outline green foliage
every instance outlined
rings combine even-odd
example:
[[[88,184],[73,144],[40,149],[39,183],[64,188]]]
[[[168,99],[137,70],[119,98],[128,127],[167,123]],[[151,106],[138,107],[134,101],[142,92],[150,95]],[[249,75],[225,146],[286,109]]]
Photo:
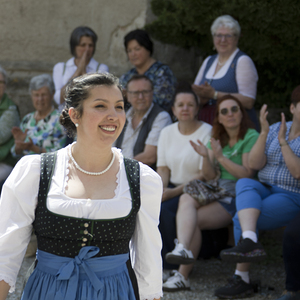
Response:
[[[186,48],[195,47],[203,57],[214,53],[210,27],[213,21],[220,15],[229,14],[239,21],[242,31],[238,47],[252,58],[258,71],[259,76],[257,102],[257,108],[266,103],[272,107],[286,107],[289,102],[291,92],[300,82],[300,2],[296,0],[233,0],[229,1],[219,0],[151,0],[152,12],[158,17],[153,23],[147,25],[146,28],[153,37],[163,42]]]

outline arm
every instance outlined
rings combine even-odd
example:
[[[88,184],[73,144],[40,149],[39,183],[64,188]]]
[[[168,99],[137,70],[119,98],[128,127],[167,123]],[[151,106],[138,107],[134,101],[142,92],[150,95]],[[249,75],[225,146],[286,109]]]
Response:
[[[267,116],[268,114],[267,110],[267,106],[268,105],[264,104],[261,109],[260,112],[260,117],[261,131],[259,136],[256,142],[252,148],[249,154],[248,161],[249,167],[255,170],[261,170],[265,165],[267,161],[265,150],[267,138],[269,131],[269,124],[267,120]]]
[[[173,73],[169,67],[165,65],[158,69],[160,70],[155,74],[157,78],[153,78],[154,91],[153,96],[153,101],[158,104],[167,111],[170,111],[172,103],[173,96],[175,92],[176,79]],[[149,74],[144,74],[147,75]]]
[[[288,169],[293,177],[297,179],[300,179],[300,158],[294,154],[294,153],[288,144],[285,138],[286,134],[286,129],[287,131],[285,117],[283,113],[281,113],[281,122],[280,129],[278,135],[279,144],[281,145],[281,151],[285,162]]]
[[[133,266],[138,282],[140,297],[140,299],[159,299],[162,295],[162,267],[161,250],[162,244],[160,234],[158,229],[162,192],[162,183],[160,178],[153,170],[148,167],[140,165],[141,169],[140,183],[141,189],[141,204],[140,209],[137,215],[135,231],[130,244],[131,248],[131,257],[133,262]]]
[[[157,146],[160,133],[163,128],[172,123],[170,116],[167,112],[163,111],[157,115],[152,125],[152,127],[145,142],[145,147],[143,152],[135,156],[134,159],[138,160],[150,166],[156,163],[157,157]]]
[[[155,146],[149,145],[145,145],[144,151],[136,155],[134,158],[135,159],[141,162],[150,166],[154,164],[156,161],[156,157],[157,147]]]
[[[214,155],[212,150],[208,149],[207,148],[200,140],[197,140],[198,144],[197,144],[192,141],[190,141],[190,143],[196,152],[203,157],[203,160],[202,173],[205,180],[209,180],[214,179],[217,175],[217,173],[215,169],[213,164],[214,160]]]
[[[16,107],[14,106],[12,106],[4,112],[3,113],[0,118],[0,129],[1,127],[0,134],[0,145],[5,143],[7,141],[12,137],[12,133],[11,130],[14,126],[18,126],[20,121],[18,112]]]
[[[40,161],[40,156],[26,156],[19,161],[6,181],[2,189],[0,205],[0,211],[6,214],[1,213],[0,224],[0,281],[4,280],[6,284],[2,283],[0,295],[3,296],[7,289],[7,283],[10,287],[10,292],[14,291],[16,279],[31,236],[32,226],[34,219],[34,214],[37,202],[37,197],[39,185]]]
[[[6,300],[6,298],[8,294],[8,292],[10,288],[9,284],[2,280],[1,282],[0,280],[0,300]]]

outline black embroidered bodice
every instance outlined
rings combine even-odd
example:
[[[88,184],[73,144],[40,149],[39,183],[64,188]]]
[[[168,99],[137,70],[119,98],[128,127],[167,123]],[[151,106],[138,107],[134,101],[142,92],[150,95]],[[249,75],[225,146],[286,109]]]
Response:
[[[46,153],[41,155],[41,169],[40,182],[37,207],[35,213],[35,220],[33,224],[38,242],[38,249],[55,255],[69,257],[75,257],[83,246],[97,246],[100,250],[96,256],[104,256],[122,254],[129,252],[129,242],[134,232],[136,220],[136,216],[140,207],[140,190],[139,163],[135,160],[124,158],[124,162],[132,199],[132,207],[130,213],[126,216],[121,218],[102,220],[95,220],[65,216],[54,213],[48,210],[46,202],[51,180],[53,173],[56,160],[56,152],[52,153]]]

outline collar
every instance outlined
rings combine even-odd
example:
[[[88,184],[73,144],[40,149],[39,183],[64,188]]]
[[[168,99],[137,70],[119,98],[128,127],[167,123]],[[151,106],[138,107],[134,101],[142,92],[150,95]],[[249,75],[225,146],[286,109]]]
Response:
[[[133,107],[130,107],[127,112],[126,115],[126,117],[129,123],[130,122],[131,124],[132,120],[133,116],[134,116],[134,112]],[[154,103],[152,102],[149,108],[142,118],[141,122],[142,121],[147,118],[154,105]]]
[[[87,70],[92,70],[90,71],[96,70],[97,66],[98,66],[98,62],[92,57],[90,60],[89,64],[87,66]],[[70,58],[66,63],[66,66],[69,67],[74,67],[78,68],[77,67],[75,64],[75,57]]]

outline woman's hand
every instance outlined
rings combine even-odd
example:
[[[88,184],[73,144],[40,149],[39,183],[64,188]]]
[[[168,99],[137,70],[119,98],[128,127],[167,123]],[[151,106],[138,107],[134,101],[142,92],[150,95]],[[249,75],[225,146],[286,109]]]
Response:
[[[261,109],[260,112],[260,118],[261,130],[261,134],[264,133],[264,134],[268,134],[269,130],[269,124],[267,120],[268,111],[267,110],[267,106],[268,105],[264,104]]]
[[[281,113],[281,123],[280,128],[278,134],[278,138],[280,146],[281,145],[285,145],[287,143],[286,140],[286,133],[287,129],[285,117],[284,113]]]
[[[208,150],[206,146],[198,139],[197,142],[199,143],[197,144],[191,140],[190,139],[190,143],[191,145],[198,154],[204,157],[208,157]]]
[[[211,138],[211,147],[214,154],[215,158],[219,161],[223,156],[222,148],[219,140],[215,140],[214,138]]]
[[[31,151],[32,151],[32,147],[34,146],[33,142],[31,138],[29,138],[29,142],[25,142],[20,140],[15,140],[15,150],[16,154],[22,154],[24,150]]]
[[[215,89],[206,82],[204,84],[198,85],[193,84],[192,87],[193,91],[200,97],[203,98],[212,99],[214,97]]]
[[[16,140],[21,141],[25,141],[27,135],[28,129],[24,130],[26,131],[24,132],[18,127],[14,126],[11,131],[13,136],[15,140],[16,142]]]
[[[170,188],[164,188],[163,191],[162,198],[162,202],[163,202],[172,198],[173,196],[172,190],[174,189]]]
[[[78,63],[78,66],[77,71],[78,75],[81,75],[86,74],[86,68],[88,64],[87,58],[87,54],[88,50],[85,50],[83,54]]]

